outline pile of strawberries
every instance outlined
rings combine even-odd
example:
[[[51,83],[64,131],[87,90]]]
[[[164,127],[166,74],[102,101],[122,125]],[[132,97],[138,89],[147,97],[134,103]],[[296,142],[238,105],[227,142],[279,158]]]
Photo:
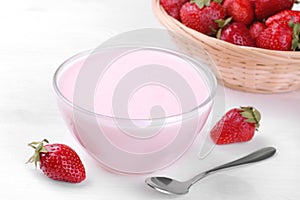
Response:
[[[296,1],[297,0],[160,0],[160,3],[168,14],[181,22],[188,27],[207,35],[238,45],[263,48],[265,49],[289,51],[296,50],[300,50],[299,36],[300,30],[300,11],[291,10]]]

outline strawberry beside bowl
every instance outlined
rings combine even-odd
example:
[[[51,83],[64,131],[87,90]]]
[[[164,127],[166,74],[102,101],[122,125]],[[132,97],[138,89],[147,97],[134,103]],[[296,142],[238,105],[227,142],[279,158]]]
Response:
[[[134,174],[149,173],[165,167],[176,161],[190,146],[206,122],[212,107],[217,85],[215,77],[205,64],[198,62],[183,54],[167,49],[148,46],[144,47],[133,47],[123,46],[104,47],[78,54],[69,59],[60,66],[54,76],[54,87],[57,98],[58,106],[69,129],[89,154],[105,168],[113,172]]]
[[[293,91],[299,89],[300,89],[300,51],[287,51],[271,50],[254,47],[238,46],[204,34],[188,27],[179,21],[168,15],[164,9],[160,4],[160,0],[152,0],[153,10],[156,17],[166,29],[179,33],[189,40],[177,40],[177,45],[181,47],[188,54],[193,57],[197,57],[202,54],[202,48],[206,50],[216,64],[218,72],[216,76],[225,86],[242,91],[258,93],[276,93]]]

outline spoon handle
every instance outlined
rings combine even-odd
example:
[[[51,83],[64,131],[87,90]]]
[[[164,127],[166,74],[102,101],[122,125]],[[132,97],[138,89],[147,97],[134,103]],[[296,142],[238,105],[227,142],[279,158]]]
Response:
[[[243,157],[228,163],[218,166],[200,174],[195,176],[195,177],[190,180],[191,185],[195,183],[209,174],[220,170],[237,166],[241,165],[246,164],[257,162],[268,158],[274,155],[276,151],[277,150],[273,147],[267,147],[260,149]]]

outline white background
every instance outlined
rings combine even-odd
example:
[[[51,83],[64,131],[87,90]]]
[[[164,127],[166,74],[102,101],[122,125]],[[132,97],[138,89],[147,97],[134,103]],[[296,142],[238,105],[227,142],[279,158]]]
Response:
[[[57,67],[67,58],[78,52],[96,47],[102,42],[112,36],[121,32],[146,27],[162,27],[152,13],[151,2],[143,0],[48,0],[2,0],[0,6],[0,160],[0,199],[31,199],[35,198],[48,199],[160,199],[239,199],[279,200],[283,199],[296,200],[300,198],[300,91],[282,94],[264,95],[247,93],[226,89],[226,109],[241,105],[252,105],[260,109],[263,116],[260,130],[250,142],[241,144],[218,146],[207,156],[201,159],[197,156],[200,150],[200,143],[199,138],[188,152],[180,160],[170,167],[153,175],[164,174],[182,179],[186,179],[197,173],[236,158],[258,148],[270,145],[278,149],[276,156],[266,161],[221,172],[203,180],[193,187],[188,195],[178,197],[162,195],[150,189],[144,183],[144,178],[149,175],[131,176],[117,175],[105,171],[91,159],[73,138],[66,128],[56,106],[52,84],[52,76]],[[77,185],[54,181],[45,177],[39,170],[35,170],[33,165],[25,165],[25,161],[31,156],[32,152],[26,143],[47,138],[51,141],[65,143],[73,147],[78,153],[84,162],[87,172],[87,180]]]

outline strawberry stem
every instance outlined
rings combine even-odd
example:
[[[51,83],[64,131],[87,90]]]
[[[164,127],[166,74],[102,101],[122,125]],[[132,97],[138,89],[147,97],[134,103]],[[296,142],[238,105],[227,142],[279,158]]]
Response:
[[[50,142],[46,139],[45,139],[40,142],[32,142],[27,145],[31,147],[34,149],[35,149],[34,155],[30,157],[28,161],[27,160],[26,164],[29,163],[34,163],[35,165],[35,167],[37,167],[37,163],[40,159],[40,154],[41,152],[46,153],[47,153],[47,151],[44,147],[44,143],[48,143]]]

